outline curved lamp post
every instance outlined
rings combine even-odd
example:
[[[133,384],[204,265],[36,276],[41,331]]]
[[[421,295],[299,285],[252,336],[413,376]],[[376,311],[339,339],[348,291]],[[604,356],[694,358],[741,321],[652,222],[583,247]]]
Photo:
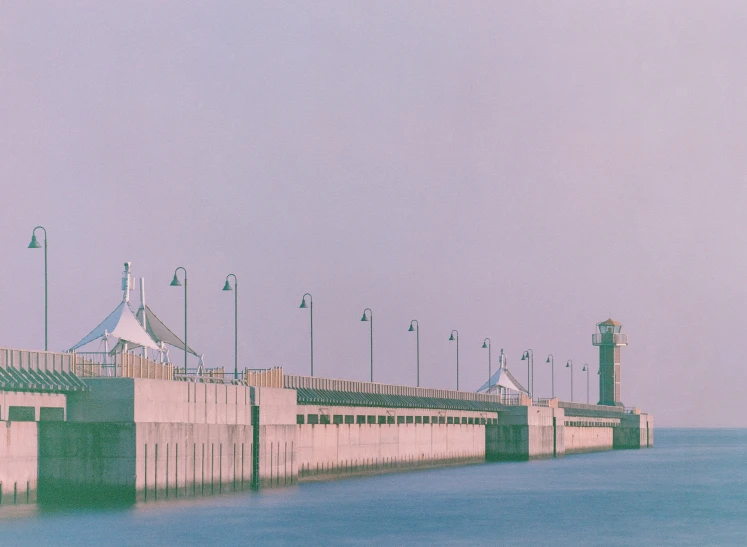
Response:
[[[370,322],[370,381],[373,382],[373,321],[372,312],[370,308],[365,308],[361,320],[363,322]],[[369,312],[367,317],[366,312]]]
[[[490,392],[490,381],[492,377],[492,373],[491,350],[491,342],[490,338],[485,338],[481,349],[488,349],[489,374],[487,394]]]
[[[566,368],[570,368],[571,376],[571,402],[573,402],[573,365],[572,360],[569,359],[566,364]]]
[[[530,399],[533,395],[533,349],[528,349],[523,353],[521,360],[528,360],[528,387],[527,385],[528,392]]]
[[[237,325],[238,293],[238,288],[237,277],[232,273],[227,275],[223,291],[234,291],[234,314],[235,336],[235,362],[234,379],[238,380],[238,351],[237,332],[238,334]],[[234,283],[234,287],[232,288],[229,282],[229,277],[233,277]]]
[[[552,398],[555,398],[554,389],[554,357],[551,353],[547,358],[546,363],[551,363],[551,375],[552,389],[551,394],[552,392]]]
[[[449,340],[452,341],[456,341],[456,390],[459,391],[459,334],[456,329],[452,331]],[[456,332],[456,337],[454,336]]]
[[[41,247],[36,237],[36,230],[41,229],[44,234],[44,297],[45,301],[44,322],[45,351],[48,351],[48,285],[47,252],[47,236],[46,229],[42,226],[38,226],[33,229],[31,242],[29,243],[28,248],[36,249]]]
[[[302,298],[302,301],[299,308],[307,308],[306,299],[307,295],[309,298],[309,303],[308,307],[310,311],[310,350],[311,362],[310,360],[311,368],[311,376],[314,377],[313,358],[313,301],[311,293],[305,293]]]
[[[417,362],[416,369],[416,386],[419,387],[419,323],[416,319],[412,319],[408,331],[409,332],[416,332],[416,355],[417,359],[416,364]],[[415,328],[413,328],[413,323],[415,324]]]
[[[584,364],[582,370],[582,372],[586,372],[587,380],[587,404],[591,403],[590,402],[589,391],[589,377],[588,364]]]
[[[174,276],[169,286],[182,286],[177,275],[179,270],[182,270],[184,274],[184,373],[186,377],[187,371],[188,339],[187,318],[187,272],[185,268],[180,266],[175,269]]]

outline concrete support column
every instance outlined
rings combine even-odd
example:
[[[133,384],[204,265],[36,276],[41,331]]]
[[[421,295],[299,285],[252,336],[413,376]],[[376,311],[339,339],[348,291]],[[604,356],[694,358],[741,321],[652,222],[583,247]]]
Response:
[[[498,425],[486,425],[486,460],[524,460],[557,457],[565,454],[564,431],[564,413],[563,409],[545,407],[517,406],[498,413]]]
[[[613,434],[613,448],[618,449],[633,449],[653,447],[653,416],[646,414],[625,414],[621,419],[619,427],[615,428]]]

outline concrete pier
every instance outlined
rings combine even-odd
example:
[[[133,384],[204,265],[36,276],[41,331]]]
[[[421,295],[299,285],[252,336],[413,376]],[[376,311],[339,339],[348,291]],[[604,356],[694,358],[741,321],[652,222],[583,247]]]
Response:
[[[252,448],[253,433],[251,423],[252,387],[128,378],[98,378],[87,380],[92,389],[88,392],[72,394],[68,397],[68,423],[39,423],[39,500],[47,502],[56,502],[73,495],[80,499],[95,502],[118,500],[143,500],[211,493],[248,488],[252,479]]]
[[[36,501],[38,481],[38,424],[57,423],[65,420],[66,400],[65,394],[55,393],[39,393],[0,391],[0,504],[16,503],[27,503]]]
[[[299,481],[498,460],[524,460],[559,457],[580,452],[653,447],[653,420],[650,415],[618,406],[590,405],[455,391],[283,375],[282,370],[276,369],[251,376],[260,386],[227,383],[207,377],[188,380],[133,378],[85,378],[85,389],[56,393],[0,392],[0,422],[6,438],[0,445],[0,487],[2,504],[31,502],[88,504],[121,503],[217,494],[248,489],[291,486]]]

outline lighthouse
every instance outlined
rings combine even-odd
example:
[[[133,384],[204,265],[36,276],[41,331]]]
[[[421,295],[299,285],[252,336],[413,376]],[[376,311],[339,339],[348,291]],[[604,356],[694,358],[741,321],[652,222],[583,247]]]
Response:
[[[621,377],[620,348],[627,345],[627,334],[621,333],[622,325],[616,321],[609,319],[597,324],[598,332],[592,335],[592,344],[599,347],[599,392],[600,396],[599,405],[616,406],[622,406],[620,385]]]

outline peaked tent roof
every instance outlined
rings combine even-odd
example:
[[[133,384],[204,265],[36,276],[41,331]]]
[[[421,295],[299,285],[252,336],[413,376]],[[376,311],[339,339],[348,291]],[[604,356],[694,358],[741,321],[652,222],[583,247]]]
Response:
[[[497,372],[491,377],[489,383],[490,387],[497,386],[503,387],[514,391],[526,393],[528,392],[507,369],[499,368]],[[478,392],[487,391],[488,387],[488,383],[486,382],[476,391]]]
[[[165,325],[147,305],[145,306],[146,314],[146,329],[148,334],[157,342],[163,342],[167,344],[183,351],[185,346],[184,342]],[[144,308],[141,305],[136,315],[138,321],[142,324],[142,320]],[[188,352],[198,357],[201,356],[189,346]]]
[[[70,349],[74,350],[95,340],[101,339],[108,335],[137,345],[157,350],[158,347],[154,339],[142,328],[126,301],[122,301],[118,307],[100,324],[85,337]]]

